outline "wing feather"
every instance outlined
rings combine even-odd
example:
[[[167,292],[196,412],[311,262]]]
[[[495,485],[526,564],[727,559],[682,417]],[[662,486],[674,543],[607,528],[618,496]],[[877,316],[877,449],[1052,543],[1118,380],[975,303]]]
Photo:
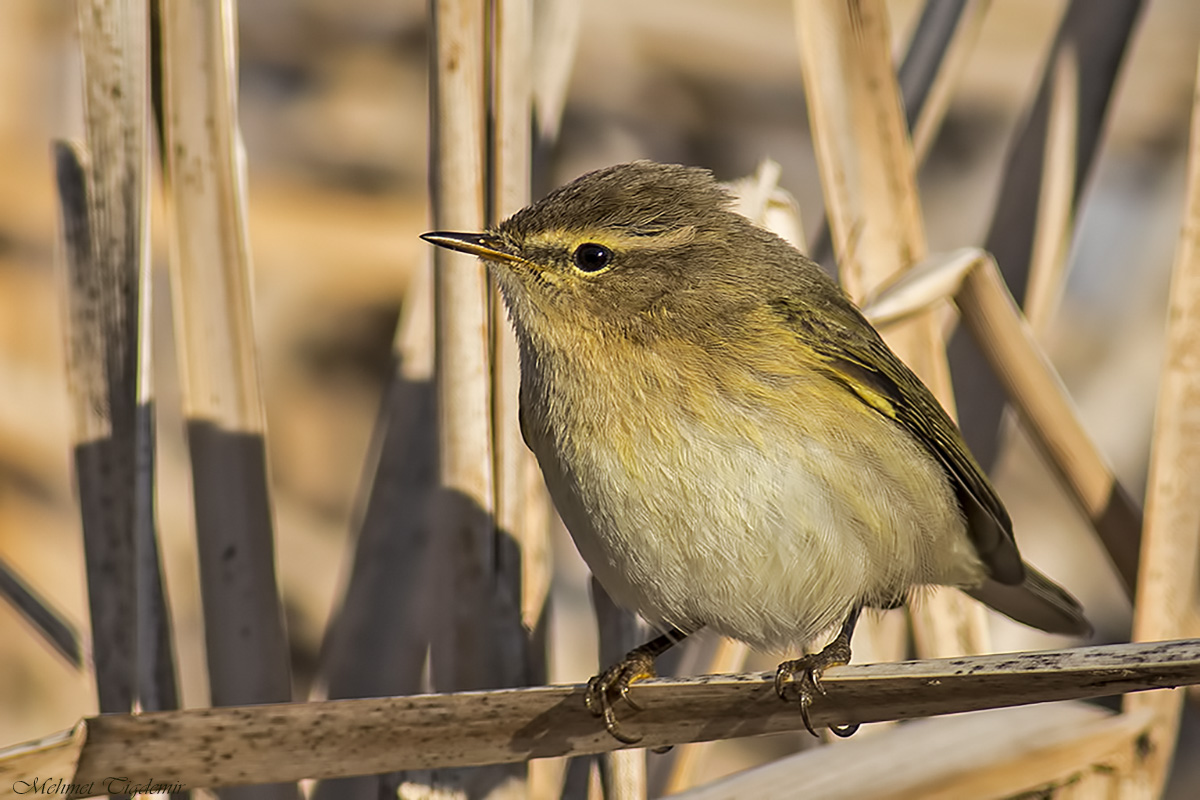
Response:
[[[806,346],[824,362],[831,377],[866,404],[901,427],[939,462],[951,481],[967,522],[970,537],[994,580],[1015,586],[1023,581],[1026,574],[1013,537],[1011,521],[992,484],[969,451],[956,425],[921,380],[896,356],[855,307],[833,286],[833,291],[815,296],[826,313],[813,313],[784,298],[774,304]]]

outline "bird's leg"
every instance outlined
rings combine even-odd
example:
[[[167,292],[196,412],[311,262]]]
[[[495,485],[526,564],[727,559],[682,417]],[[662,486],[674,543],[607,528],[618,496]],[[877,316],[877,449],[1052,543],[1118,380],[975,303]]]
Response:
[[[620,729],[613,706],[617,699],[622,699],[634,710],[642,709],[628,697],[629,686],[637,681],[656,677],[654,662],[656,658],[686,637],[688,633],[673,627],[665,633],[627,653],[623,659],[589,680],[585,698],[586,706],[593,715],[603,718],[605,729],[616,739],[626,744],[636,744],[643,737],[626,734]]]
[[[815,731],[810,721],[808,709],[816,695],[826,693],[820,682],[821,674],[830,667],[848,664],[851,657],[851,639],[862,608],[856,606],[851,611],[836,637],[820,652],[780,664],[775,676],[775,689],[780,698],[786,701],[793,699],[789,695],[793,693],[800,703],[801,715],[806,729],[815,736]],[[858,730],[858,724],[840,727],[830,726],[831,732],[840,737],[849,737]]]

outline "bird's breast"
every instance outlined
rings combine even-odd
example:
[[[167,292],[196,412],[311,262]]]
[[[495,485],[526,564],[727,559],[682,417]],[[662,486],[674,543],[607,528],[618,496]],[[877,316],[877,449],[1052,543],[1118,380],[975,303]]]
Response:
[[[686,628],[706,626],[768,650],[796,646],[840,621],[854,604],[893,601],[916,583],[973,581],[977,563],[947,479],[937,464],[891,422],[815,372],[732,379],[668,353],[619,360],[603,370],[547,361],[523,365],[522,402],[527,438],[542,467],[550,493],[583,558],[613,598],[654,621]]]

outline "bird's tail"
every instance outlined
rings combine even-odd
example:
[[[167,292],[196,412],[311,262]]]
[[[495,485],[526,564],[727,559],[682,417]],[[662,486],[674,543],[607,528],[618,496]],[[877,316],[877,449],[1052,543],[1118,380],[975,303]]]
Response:
[[[1080,636],[1089,636],[1093,628],[1084,615],[1081,604],[1064,589],[1043,574],[1026,564],[1024,582],[1017,585],[1008,585],[989,579],[980,587],[966,591],[974,598],[1017,621],[1050,633]]]

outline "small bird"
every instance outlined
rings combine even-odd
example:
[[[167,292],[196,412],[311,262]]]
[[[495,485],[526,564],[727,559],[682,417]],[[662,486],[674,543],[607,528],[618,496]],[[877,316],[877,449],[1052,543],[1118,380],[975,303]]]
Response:
[[[654,659],[689,634],[705,627],[764,651],[795,650],[837,626],[839,632],[823,651],[780,664],[774,685],[782,699],[798,698],[805,727],[823,669],[850,661],[850,639],[862,608],[896,608],[919,586],[956,586],[1019,622],[1054,633],[1086,635],[1091,629],[1074,597],[1020,559],[1006,510],[954,424],[925,385],[898,359],[834,281],[791,245],[731,210],[731,198],[707,170],[640,160],[588,173],[484,233],[433,232],[424,240],[483,258],[501,291],[520,346],[520,430],[540,465],[551,496],[583,559],[613,599],[666,631],[589,681],[586,704],[618,741],[639,741],[619,726],[614,707],[634,681],[655,676]],[[833,730],[849,736],[856,725]]]

